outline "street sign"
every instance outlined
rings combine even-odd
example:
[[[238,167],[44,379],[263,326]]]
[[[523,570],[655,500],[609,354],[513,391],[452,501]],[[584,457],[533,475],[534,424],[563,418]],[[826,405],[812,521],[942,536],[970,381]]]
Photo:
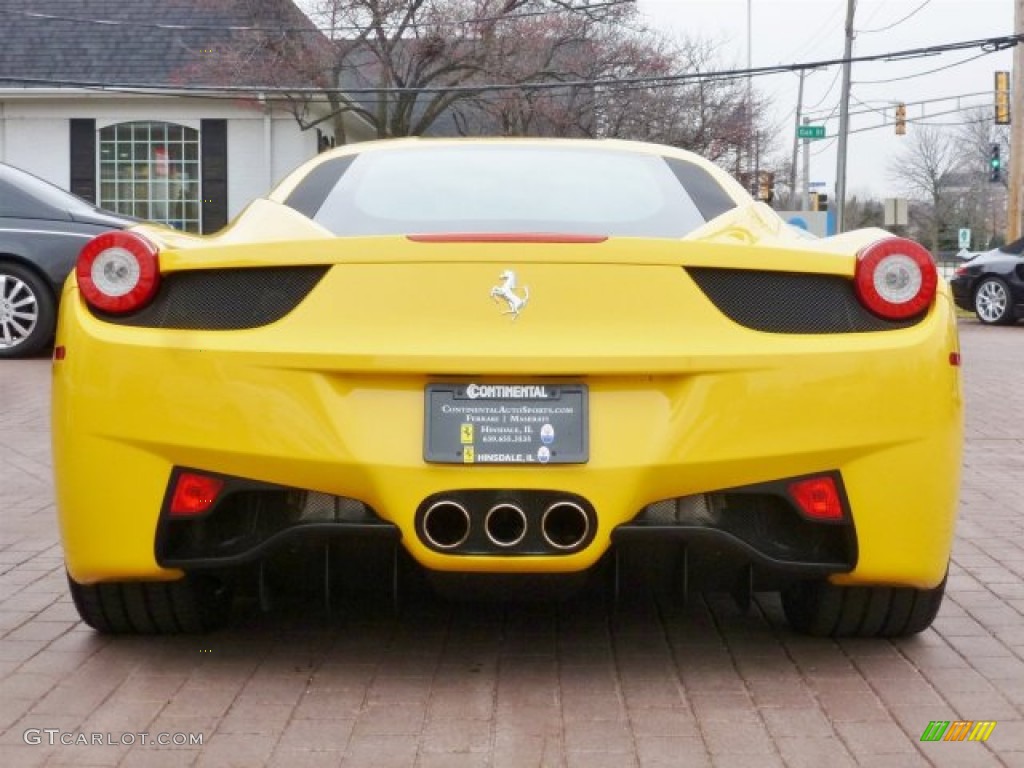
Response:
[[[971,229],[967,228],[959,228],[958,233],[958,244],[961,249],[969,249],[971,242]]]
[[[908,226],[908,202],[906,198],[887,198],[884,202],[884,226]]]
[[[823,181],[812,181],[807,184],[812,189],[823,188],[827,186],[827,182]]]
[[[821,139],[825,138],[826,134],[824,125],[802,125],[797,127],[797,137],[804,139]]]

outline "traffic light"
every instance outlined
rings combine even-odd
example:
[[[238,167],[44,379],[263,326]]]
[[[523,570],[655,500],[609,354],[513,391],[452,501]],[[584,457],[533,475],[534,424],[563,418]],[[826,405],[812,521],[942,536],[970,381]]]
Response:
[[[1001,181],[1001,152],[999,143],[995,143],[991,145],[990,164],[990,182],[996,183]]]
[[[994,121],[996,125],[1007,125],[1011,123],[1010,108],[1010,73],[1007,71],[997,71],[995,74],[995,117]]]
[[[811,196],[812,211],[826,212],[828,209],[828,196],[824,193],[812,193]]]
[[[895,131],[896,135],[906,135],[906,107],[904,103],[898,103],[895,112]]]
[[[773,201],[774,195],[774,184],[775,174],[772,172],[761,171],[759,177],[758,194],[757,196],[759,200],[769,204]]]

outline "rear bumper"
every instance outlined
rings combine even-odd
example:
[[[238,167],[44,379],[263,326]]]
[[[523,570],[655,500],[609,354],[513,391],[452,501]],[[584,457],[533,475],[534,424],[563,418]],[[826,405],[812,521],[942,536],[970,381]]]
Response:
[[[282,343],[265,337],[267,330],[207,333],[112,327],[86,313],[73,293],[62,316],[59,340],[68,356],[55,365],[53,434],[59,515],[68,568],[76,581],[176,578],[187,563],[158,554],[161,513],[174,467],[188,467],[293,489],[355,499],[369,507],[419,564],[438,571],[490,573],[566,573],[590,569],[617,540],[632,537],[688,537],[683,525],[670,533],[637,523],[637,515],[654,502],[827,471],[840,473],[856,534],[856,561],[827,568],[834,581],[932,587],[941,580],[948,562],[957,504],[962,428],[959,371],[947,363],[957,344],[949,300],[941,295],[928,318],[914,327],[886,333],[808,337],[761,334],[725,324],[731,342],[717,352],[698,340],[692,355],[652,358],[556,356],[550,348],[531,355],[436,356],[428,360],[366,360],[362,368],[292,351],[300,339],[276,328]],[[590,392],[590,455],[588,464],[533,467],[426,464],[423,459],[424,391],[427,382],[453,379],[428,372],[465,370],[476,367],[481,382],[584,381]],[[513,492],[537,489],[584,498],[594,511],[587,545],[554,554],[450,553],[431,548],[417,528],[417,512],[430,497],[476,489]],[[559,368],[560,379],[537,377],[537,369]]]

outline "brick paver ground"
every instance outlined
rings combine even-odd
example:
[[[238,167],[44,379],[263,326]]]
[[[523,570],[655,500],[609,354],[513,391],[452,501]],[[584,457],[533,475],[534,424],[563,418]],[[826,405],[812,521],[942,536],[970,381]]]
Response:
[[[359,606],[329,617],[323,612],[243,613],[228,630],[202,638],[105,638],[80,625],[67,594],[54,517],[48,432],[49,363],[41,360],[0,363],[0,766],[57,765],[80,766],[390,766],[432,768],[739,766],[1024,766],[1024,327],[986,329],[966,320],[962,327],[968,408],[968,435],[960,520],[946,601],[933,629],[910,640],[837,642],[802,638],[786,629],[776,597],[760,596],[746,615],[728,598],[695,599],[684,607],[643,600],[625,607],[591,595],[558,605],[453,605],[424,595],[405,601],[398,615]],[[203,746],[117,744],[69,746],[24,742],[43,729],[129,741],[133,734],[203,734]],[[929,720],[997,720],[988,743],[920,743],[919,738]]]

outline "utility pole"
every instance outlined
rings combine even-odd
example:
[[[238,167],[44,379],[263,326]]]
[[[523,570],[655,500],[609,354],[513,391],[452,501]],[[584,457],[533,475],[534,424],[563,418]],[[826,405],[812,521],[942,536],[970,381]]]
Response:
[[[752,67],[752,0],[747,0],[747,68],[748,72],[747,81],[746,113],[747,121],[747,138],[748,160],[747,164],[748,180],[748,191],[756,197],[760,180],[756,176],[756,169],[754,135],[753,104],[752,100],[753,92],[751,71]]]
[[[838,151],[835,198],[836,220],[836,233],[842,233],[844,229],[844,213],[846,186],[847,146],[849,127],[849,108],[852,46],[853,42],[853,26],[856,0],[848,0],[847,16],[845,26],[845,39],[842,87],[840,103],[840,123],[838,141]]]
[[[792,196],[796,199],[798,199],[796,183],[799,140],[798,136],[802,115],[802,106],[804,87],[805,70],[801,69],[799,73],[799,81],[798,96],[795,119],[790,177],[790,188]],[[803,193],[806,197],[806,188]]]
[[[802,193],[801,197],[800,210],[806,211],[809,207],[810,173],[810,139],[805,138],[803,141],[803,157],[802,180]],[[809,125],[811,119],[804,116],[803,121],[803,125]]]
[[[751,149],[751,161],[748,165],[748,169],[751,173],[751,193],[755,198],[759,197],[761,186],[761,147],[754,132],[754,76],[750,73],[754,68],[754,0],[746,0],[746,130]]]
[[[1021,196],[1024,185],[1024,110],[1024,44],[1018,42],[1014,49],[1010,113],[1011,124],[1006,233],[1006,242],[1011,242],[1021,237]],[[1024,0],[1016,0],[1015,5],[1014,31],[1015,35],[1024,35]]]

